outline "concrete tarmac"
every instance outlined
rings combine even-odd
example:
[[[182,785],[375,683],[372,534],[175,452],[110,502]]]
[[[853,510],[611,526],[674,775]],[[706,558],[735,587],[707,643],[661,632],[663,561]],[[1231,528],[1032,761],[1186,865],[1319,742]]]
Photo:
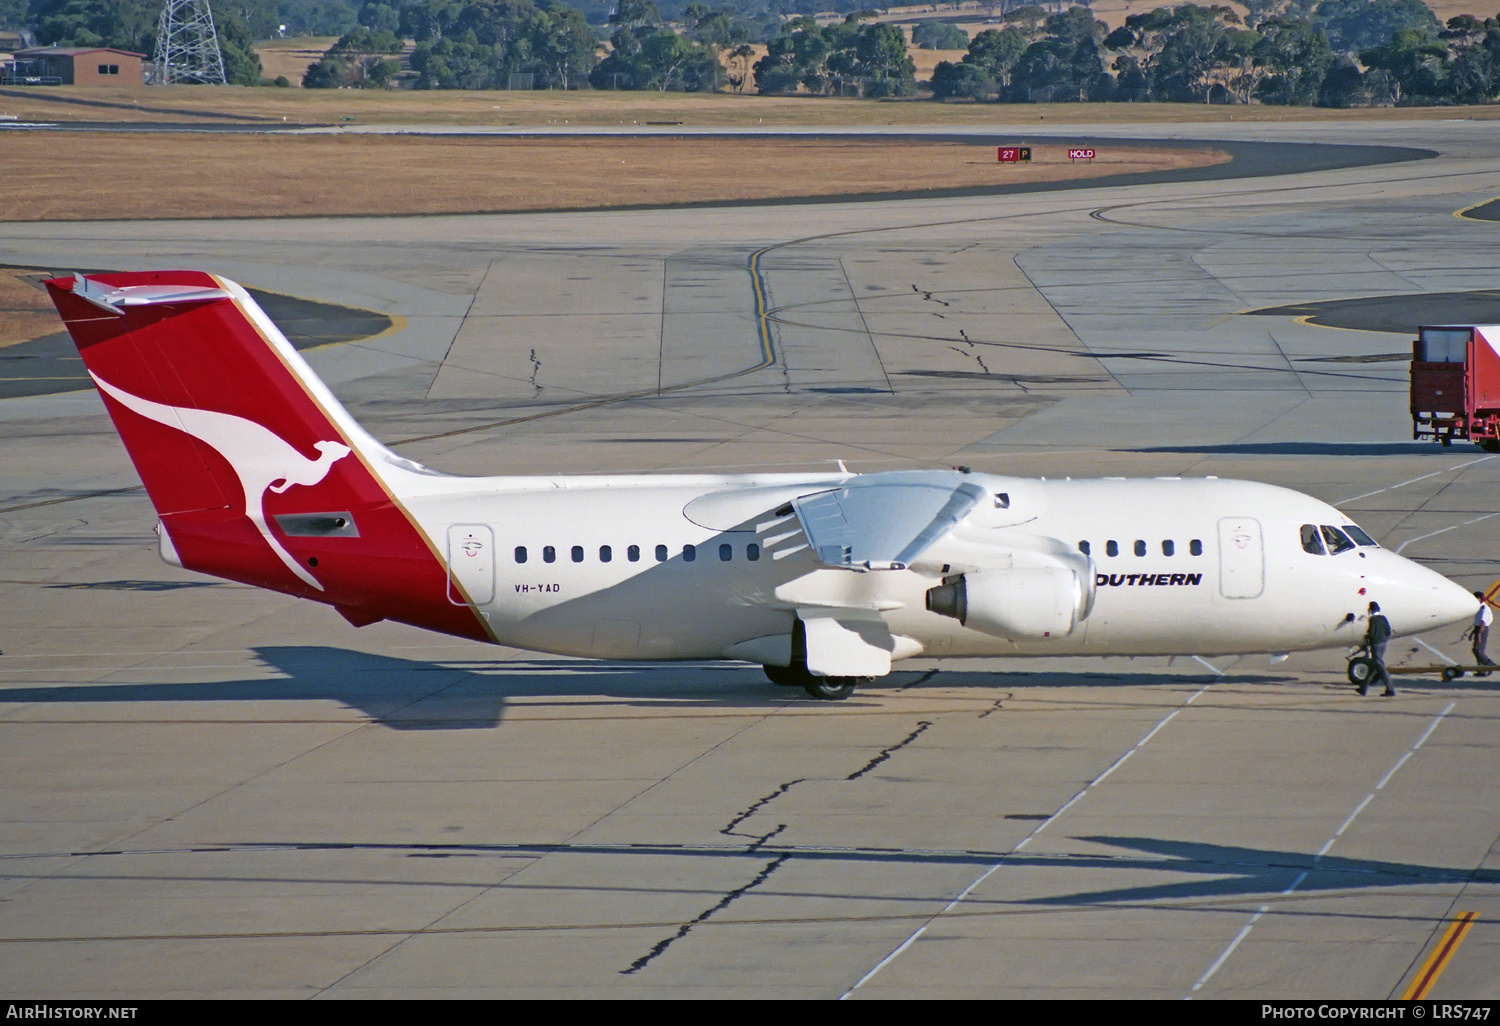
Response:
[[[93,393],[0,399],[0,603],[0,991],[32,997],[907,997],[1398,998],[1438,967],[1432,998],[1500,998],[1500,806],[1496,679],[1398,678],[1398,697],[1359,699],[1344,679],[1342,652],[1223,660],[912,661],[844,703],[814,703],[739,664],[600,664],[484,648],[385,623],[354,630],[330,610],[176,570],[156,559],[151,508]],[[1283,483],[1339,505],[1383,543],[1477,589],[1500,577],[1500,457],[1411,441],[1402,333],[1331,328],[1252,311],[1398,294],[1446,321],[1423,297],[1495,289],[1496,224],[1453,214],[1500,195],[1500,122],[1230,125],[1214,138],[1429,148],[1435,158],[1276,177],[891,202],[517,216],[0,225],[0,261],[29,266],[204,267],[263,290],[402,318],[377,339],[312,349],[310,359],[363,424],[404,454],[451,473],[565,472],[940,467],[1041,475],[1217,475]],[[1457,626],[1391,646],[1397,665],[1468,659]],[[1440,967],[1432,962],[1456,916],[1478,919]]]

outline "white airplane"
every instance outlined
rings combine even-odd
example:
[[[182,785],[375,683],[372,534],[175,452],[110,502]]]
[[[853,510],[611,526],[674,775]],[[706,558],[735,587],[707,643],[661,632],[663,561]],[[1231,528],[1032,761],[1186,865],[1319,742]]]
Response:
[[[386,450],[358,425],[239,284],[203,272],[169,271],[74,276],[46,282],[158,511],[160,554],[173,565],[330,604],[356,627],[386,619],[482,641],[562,655],[631,660],[726,659],[759,662],[771,680],[832,700],[910,656],[1271,654],[1358,645],[1368,602],[1378,600],[1398,636],[1470,619],[1478,606],[1470,591],[1383,548],[1334,507],[1288,489],[1231,479],[1039,480],[950,470],[873,473],[459,478],[436,472]]]

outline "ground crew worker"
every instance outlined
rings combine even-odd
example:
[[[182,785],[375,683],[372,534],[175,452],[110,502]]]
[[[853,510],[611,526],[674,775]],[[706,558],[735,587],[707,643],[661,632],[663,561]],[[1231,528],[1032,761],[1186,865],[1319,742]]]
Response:
[[[1490,627],[1493,621],[1493,613],[1482,591],[1475,591],[1475,596],[1480,602],[1479,608],[1475,615],[1470,633],[1472,639],[1475,664],[1481,666],[1492,666],[1496,664],[1487,656],[1486,648]],[[1490,671],[1477,672],[1475,676],[1488,676]]]
[[[1385,650],[1387,642],[1391,635],[1391,628],[1389,622],[1380,612],[1380,608],[1377,602],[1371,601],[1368,607],[1369,620],[1365,641],[1373,667],[1372,679],[1359,686],[1357,694],[1366,695],[1368,684],[1377,677],[1384,682],[1383,696],[1389,697],[1395,694],[1385,663]]]

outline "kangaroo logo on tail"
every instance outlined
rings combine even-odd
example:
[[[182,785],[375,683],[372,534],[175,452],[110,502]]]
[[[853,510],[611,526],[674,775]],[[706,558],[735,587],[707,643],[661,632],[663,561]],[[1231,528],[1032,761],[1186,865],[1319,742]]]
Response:
[[[235,471],[244,492],[246,515],[283,563],[302,581],[322,592],[324,587],[280,545],[267,527],[262,502],[267,489],[282,494],[295,485],[312,486],[322,481],[334,463],[351,453],[351,448],[337,441],[319,441],[313,444],[320,454],[316,460],[307,458],[274,432],[254,421],[226,413],[161,404],[135,396],[112,385],[90,372],[99,388],[138,415],[191,435],[217,451]]]

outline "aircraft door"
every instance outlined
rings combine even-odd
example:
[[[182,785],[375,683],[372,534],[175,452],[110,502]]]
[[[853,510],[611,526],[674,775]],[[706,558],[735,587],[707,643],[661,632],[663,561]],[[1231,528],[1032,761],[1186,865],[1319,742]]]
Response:
[[[449,527],[447,537],[448,582],[447,595],[450,602],[456,605],[482,605],[493,601],[495,593],[495,567],[493,531],[486,525],[456,524]]]
[[[1220,562],[1219,585],[1221,596],[1231,599],[1246,599],[1258,597],[1264,592],[1265,572],[1262,530],[1258,521],[1250,517],[1227,517],[1219,520],[1219,556]]]

